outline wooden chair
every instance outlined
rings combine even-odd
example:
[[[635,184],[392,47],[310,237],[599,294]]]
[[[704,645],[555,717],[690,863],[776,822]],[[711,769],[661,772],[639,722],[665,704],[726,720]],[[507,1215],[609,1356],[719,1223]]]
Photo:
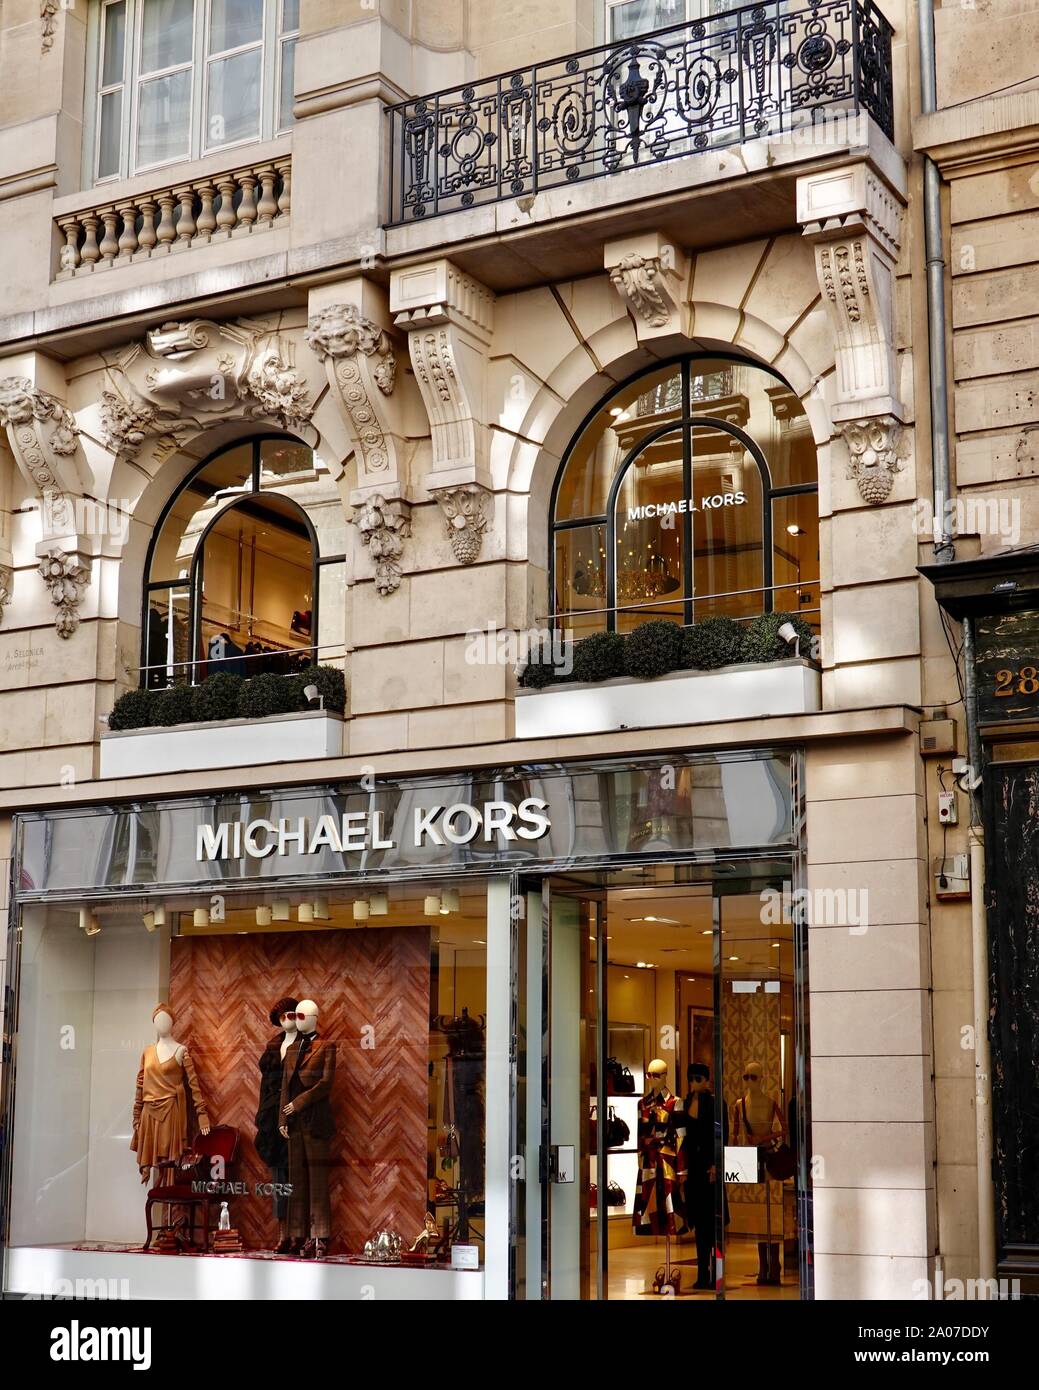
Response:
[[[201,1213],[202,1250],[208,1251],[210,1247],[210,1208],[228,1199],[221,1194],[203,1191],[200,1186],[214,1181],[214,1171],[221,1174],[220,1182],[230,1181],[239,1146],[239,1131],[229,1126],[216,1126],[206,1135],[196,1134],[190,1151],[177,1160],[166,1160],[154,1166],[172,1173],[174,1181],[149,1189],[146,1200],[147,1239],[143,1249],[150,1249],[154,1233],[152,1210],[156,1203],[187,1210],[169,1227],[179,1234],[186,1230],[188,1243],[195,1249],[199,1248],[195,1242],[196,1214]]]

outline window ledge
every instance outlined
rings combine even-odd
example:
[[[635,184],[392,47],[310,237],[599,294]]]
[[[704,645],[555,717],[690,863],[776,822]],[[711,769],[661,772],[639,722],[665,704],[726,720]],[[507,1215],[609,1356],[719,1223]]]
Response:
[[[621,730],[731,721],[737,719],[815,713],[821,709],[821,672],[808,660],[796,658],[780,662],[736,665],[713,671],[677,671],[650,681],[620,677],[596,683],[568,683],[538,691],[520,692],[515,701],[516,738],[540,738]]]
[[[180,771],[266,765],[342,756],[344,749],[344,718],[336,712],[308,710],[258,719],[246,718],[108,732],[101,735],[99,776],[125,778]]]

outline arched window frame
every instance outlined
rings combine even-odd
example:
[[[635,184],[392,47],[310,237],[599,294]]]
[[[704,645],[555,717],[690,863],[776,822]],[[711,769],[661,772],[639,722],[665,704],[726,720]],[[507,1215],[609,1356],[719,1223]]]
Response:
[[[280,441],[308,447],[302,440],[292,434],[271,432],[228,442],[205,457],[188,473],[166,501],[154,526],[147,550],[142,598],[140,686],[147,685],[149,666],[148,650],[150,601],[153,593],[188,587],[190,648],[193,654],[198,652],[201,639],[202,605],[200,601],[204,576],[203,558],[206,541],[213,527],[242,501],[252,497],[283,494],[259,487],[263,442]],[[192,555],[189,575],[183,580],[153,580],[152,572],[155,550],[167,519],[178,499],[198,475],[223,455],[246,445],[251,446],[250,489],[231,505],[217,512],[200,534]],[[312,567],[311,583],[312,603],[311,635],[315,642],[319,631],[319,570],[321,566],[343,563],[345,555],[321,556],[316,530],[305,509],[292,499],[283,499],[292,501],[307,529],[311,545]],[[193,656],[188,663],[190,684],[196,684],[199,658]],[[168,669],[167,663],[152,663],[152,670],[158,665]],[[315,650],[314,661],[320,661],[320,652]]]
[[[552,488],[549,513],[548,593],[552,626],[564,625],[570,611],[556,611],[556,541],[561,532],[600,525],[605,528],[607,564],[606,631],[617,631],[617,596],[616,500],[626,474],[642,452],[654,441],[681,430],[683,447],[683,496],[692,496],[692,431],[698,427],[709,427],[739,439],[754,460],[761,475],[763,570],[763,612],[774,611],[773,586],[774,552],[772,526],[773,506],[775,499],[818,492],[818,477],[814,482],[774,487],[769,463],[761,447],[741,427],[714,417],[692,414],[691,384],[698,363],[720,361],[757,370],[790,389],[789,384],[775,371],[738,354],[721,352],[682,354],[655,362],[621,382],[595,403],[574,432],[562,458]],[[608,407],[610,402],[644,377],[658,375],[671,365],[681,367],[682,418],[668,421],[639,440],[618,465],[609,489],[605,513],[556,521],[557,498],[572,456],[596,418]],[[696,600],[692,592],[694,565],[683,564],[683,624],[693,624]],[[693,516],[687,511],[682,517],[683,554],[693,560]],[[651,609],[643,603],[646,621],[653,616]]]

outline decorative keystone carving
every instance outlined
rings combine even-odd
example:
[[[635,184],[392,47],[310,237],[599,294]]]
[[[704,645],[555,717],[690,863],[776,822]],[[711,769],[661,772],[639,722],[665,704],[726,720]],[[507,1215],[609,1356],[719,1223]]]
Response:
[[[689,273],[688,257],[662,234],[653,232],[606,243],[604,251],[604,264],[614,288],[632,312],[639,340],[669,333],[688,333],[689,308],[686,302]]]
[[[865,161],[800,178],[797,185],[798,216],[805,238],[813,245],[819,285],[834,333],[838,391],[833,415],[837,422],[857,420],[870,416],[904,416],[898,399],[894,315],[894,267],[898,252],[902,201]]]
[[[392,395],[396,380],[396,358],[388,334],[351,304],[337,303],[322,309],[310,317],[305,336],[307,343],[325,365],[330,387],[337,393],[348,421],[358,458],[358,485],[396,483],[398,476],[397,451],[388,416],[380,398]]]
[[[81,491],[76,462],[79,432],[71,412],[53,396],[37,388],[28,377],[8,377],[0,380],[0,426],[6,429],[10,447],[26,480],[46,504],[43,513],[45,538],[67,534],[75,529],[69,497]]]
[[[5,611],[13,592],[13,569],[8,565],[0,563],[0,623],[2,623]]]
[[[88,557],[82,557],[76,553],[55,548],[42,555],[39,571],[50,591],[52,601],[57,610],[55,626],[59,636],[66,639],[72,636],[79,624],[78,608],[82,597],[82,592],[90,577],[90,563]]]
[[[878,504],[886,501],[893,487],[895,474],[905,466],[901,455],[902,437],[902,423],[892,416],[882,416],[849,421],[841,425],[841,432],[849,451],[848,477],[856,479],[861,497],[867,504]]]
[[[467,565],[473,563],[478,557],[482,544],[483,534],[489,523],[484,509],[491,494],[476,482],[458,485],[430,489],[440,507],[445,520],[447,533],[455,556],[459,563]]]
[[[144,341],[129,346],[108,368],[111,385],[102,392],[101,408],[104,443],[114,453],[133,458],[149,438],[169,437],[180,444],[221,418],[272,419],[283,429],[294,431],[312,444],[317,438],[310,424],[313,408],[308,385],[295,368],[292,344],[280,335],[244,321],[224,324],[201,320],[165,324],[148,332]]]
[[[391,273],[390,302],[395,324],[407,332],[411,359],[430,425],[433,450],[433,468],[424,481],[428,492],[437,499],[446,521],[455,557],[465,565],[477,559],[488,520],[483,511],[491,489],[488,462],[490,430],[486,414],[486,371],[493,328],[494,296],[487,288],[443,258]]]
[[[383,596],[394,593],[401,583],[402,569],[400,562],[403,552],[403,541],[411,535],[410,506],[401,499],[388,499],[378,492],[360,502],[353,518],[362,541],[368,550],[375,570],[375,586],[378,593]]]

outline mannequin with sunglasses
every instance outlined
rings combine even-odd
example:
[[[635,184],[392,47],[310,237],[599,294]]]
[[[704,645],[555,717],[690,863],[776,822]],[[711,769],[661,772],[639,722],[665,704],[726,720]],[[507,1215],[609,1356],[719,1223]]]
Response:
[[[275,1187],[273,1198],[273,1211],[279,1225],[279,1241],[275,1253],[289,1253],[291,1246],[287,1225],[288,1199],[285,1189],[288,1183],[288,1145],[279,1128],[280,1102],[284,1060],[290,1048],[298,1039],[296,1010],[299,1002],[292,997],[282,997],[271,1009],[268,1016],[272,1025],[279,1030],[268,1041],[258,1061],[261,1077],[259,1103],[255,1117],[256,1133],[255,1146],[258,1154],[271,1171],[271,1180]]]
[[[282,1070],[280,1134],[287,1140],[290,1193],[288,1213],[287,1253],[298,1253],[307,1258],[323,1258],[328,1252],[330,1240],[330,1210],[328,1184],[329,1144],[335,1132],[330,1100],[335,1074],[336,1046],[318,1033],[318,1005],[308,998],[298,1004],[296,1017],[299,1039],[287,1049]]]
[[[766,1241],[758,1241],[759,1269],[757,1280],[759,1284],[780,1284],[779,1243],[772,1239],[769,1179],[764,1160],[765,1153],[776,1148],[785,1141],[786,1135],[781,1109],[774,1097],[765,1089],[763,1068],[760,1062],[752,1059],[745,1064],[743,1076],[747,1088],[735,1105],[733,1120],[733,1144],[738,1145],[755,1145],[758,1150],[759,1181],[765,1183],[766,1211]]]

